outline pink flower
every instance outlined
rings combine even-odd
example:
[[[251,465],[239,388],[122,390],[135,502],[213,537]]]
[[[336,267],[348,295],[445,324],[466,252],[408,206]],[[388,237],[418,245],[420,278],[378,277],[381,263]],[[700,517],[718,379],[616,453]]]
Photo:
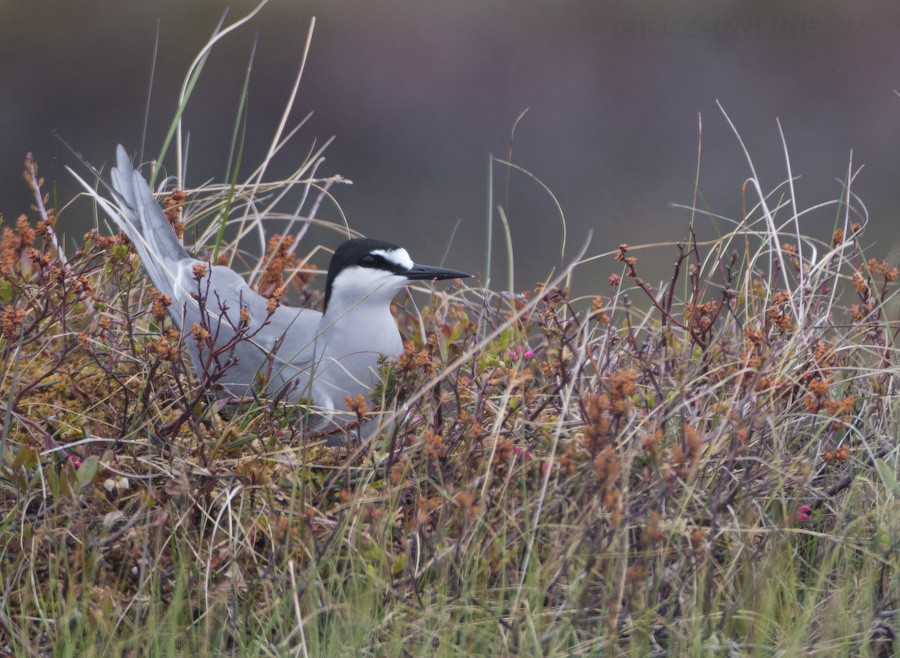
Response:
[[[519,345],[514,349],[507,349],[507,356],[513,360],[513,361],[517,361],[521,358],[530,359],[534,356],[534,352],[530,349],[526,349],[523,345]]]
[[[72,464],[75,469],[79,469],[82,464],[82,459],[76,455],[70,454],[67,458]]]
[[[810,520],[811,516],[812,508],[808,505],[804,505],[798,508],[797,515],[797,521],[806,521]]]
[[[546,476],[551,470],[552,468],[552,462],[548,461],[541,466],[542,475]]]
[[[516,446],[514,449],[515,453],[517,457],[521,456],[523,452],[522,448],[520,446]]]

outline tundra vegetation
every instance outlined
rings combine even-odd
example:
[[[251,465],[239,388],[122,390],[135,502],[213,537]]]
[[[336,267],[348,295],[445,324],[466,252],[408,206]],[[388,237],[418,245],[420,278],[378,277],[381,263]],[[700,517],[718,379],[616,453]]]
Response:
[[[621,271],[603,282],[579,279],[588,246],[528,291],[496,291],[476,283],[398,297],[394,309],[406,346],[402,357],[382,363],[383,386],[353,404],[359,420],[384,427],[369,441],[349,426],[347,446],[336,449],[306,427],[310,406],[261,397],[230,406],[207,396],[218,374],[199,380],[190,370],[186,343],[209,346],[209,325],[181,337],[166,316],[166,300],[151,288],[128,241],[98,225],[67,254],[56,237],[67,217],[92,211],[85,200],[57,211],[30,155],[24,169],[36,203],[0,233],[0,653],[18,657],[83,656],[578,655],[641,656],[894,655],[900,534],[897,268],[865,240],[866,209],[851,191],[852,167],[833,201],[798,209],[790,180],[766,192],[754,172],[743,184],[744,214],[732,221],[692,207],[683,243],[621,247],[606,255]],[[240,268],[272,304],[320,302],[309,260],[318,249],[307,232],[341,178],[317,178],[318,150],[287,181],[263,182],[268,159],[239,183],[240,130],[235,128],[233,177],[189,191],[158,184],[169,218],[210,260]],[[641,255],[672,259],[673,271],[661,285],[642,280]],[[260,216],[277,217],[291,229],[248,248],[247,241],[261,234]],[[809,235],[804,219],[827,212],[834,220],[826,235]],[[292,188],[303,193],[302,207],[280,215],[276,203]],[[693,228],[699,221],[729,227],[712,240],[696,240]],[[275,156],[286,138],[280,127],[268,157]],[[217,359],[227,369],[227,347]]]

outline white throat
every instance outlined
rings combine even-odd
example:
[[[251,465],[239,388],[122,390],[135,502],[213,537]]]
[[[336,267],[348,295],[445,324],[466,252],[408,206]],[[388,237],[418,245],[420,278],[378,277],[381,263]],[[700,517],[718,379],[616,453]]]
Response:
[[[337,377],[339,371],[374,373],[379,354],[398,356],[403,348],[400,332],[390,311],[391,302],[398,290],[406,282],[406,278],[383,270],[353,266],[341,271],[334,279],[327,309],[321,320],[318,341],[320,358],[325,361],[319,368],[328,368],[329,377]],[[351,386],[347,384],[342,390],[350,390]]]
[[[345,269],[338,274],[332,283],[331,295],[325,315],[334,319],[345,314],[355,314],[359,311],[370,313],[379,309],[389,313],[390,302],[399,290],[406,282],[406,278],[383,270],[353,266]]]

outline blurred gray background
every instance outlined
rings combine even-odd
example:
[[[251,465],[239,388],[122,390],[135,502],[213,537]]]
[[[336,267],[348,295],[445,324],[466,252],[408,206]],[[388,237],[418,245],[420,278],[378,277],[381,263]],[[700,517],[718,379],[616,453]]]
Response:
[[[251,82],[244,171],[263,157],[292,86],[312,15],[318,22],[292,120],[312,110],[314,117],[270,171],[284,176],[303,160],[311,144],[336,135],[319,175],[340,173],[354,184],[333,189],[353,227],[369,235],[403,243],[419,262],[439,263],[456,222],[461,222],[446,265],[483,273],[489,153],[506,158],[515,117],[530,108],[516,130],[512,159],[542,180],[557,195],[568,220],[570,257],[593,227],[592,254],[620,244],[677,240],[687,237],[690,214],[670,204],[692,202],[697,162],[699,114],[703,121],[700,193],[709,210],[738,219],[742,185],[749,172],[743,153],[715,102],[718,98],[741,133],[768,190],[787,177],[776,118],[782,121],[801,207],[839,197],[852,150],[854,166],[866,165],[854,184],[872,219],[865,240],[877,244],[868,255],[883,257],[894,240],[900,196],[900,97],[900,6],[886,1],[839,2],[826,0],[673,2],[660,0],[489,0],[349,2],[272,0],[253,21],[215,46],[184,118],[191,142],[188,184],[222,180],[237,105],[253,40],[260,36]],[[97,166],[109,161],[119,141],[133,154],[139,150],[157,19],[160,23],[160,44],[147,137],[147,159],[159,152],[186,69],[228,6],[230,24],[255,6],[254,2],[85,0],[0,3],[0,211],[9,223],[32,202],[20,173],[25,152],[33,151],[48,181],[56,181],[61,201],[71,199],[77,188],[62,166],[78,164],[50,134],[54,128]],[[505,205],[512,231],[518,289],[530,288],[559,263],[560,223],[552,201],[533,181],[513,171],[508,190],[504,168],[494,167],[494,201]],[[578,286],[583,294],[607,293],[606,276],[620,268],[610,257],[585,267]],[[641,273],[652,283],[669,275],[675,250],[639,254]],[[78,240],[87,227],[91,208],[83,203],[62,215],[60,231]],[[808,216],[806,231],[826,240],[832,231],[833,209]],[[495,259],[494,286],[507,285],[501,256]],[[697,219],[701,236],[715,235],[709,219]],[[313,233],[335,246],[336,236]],[[165,166],[174,171],[173,152]]]

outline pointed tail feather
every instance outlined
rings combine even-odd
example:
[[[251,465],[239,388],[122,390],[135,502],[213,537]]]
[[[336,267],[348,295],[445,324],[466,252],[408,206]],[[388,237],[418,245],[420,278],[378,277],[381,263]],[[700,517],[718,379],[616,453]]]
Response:
[[[177,282],[178,262],[191,258],[184,248],[142,175],[133,169],[126,150],[120,144],[117,149],[117,166],[111,170],[111,181],[117,196],[119,214],[111,214],[112,217],[135,245],[143,265],[155,287],[174,299]]]

